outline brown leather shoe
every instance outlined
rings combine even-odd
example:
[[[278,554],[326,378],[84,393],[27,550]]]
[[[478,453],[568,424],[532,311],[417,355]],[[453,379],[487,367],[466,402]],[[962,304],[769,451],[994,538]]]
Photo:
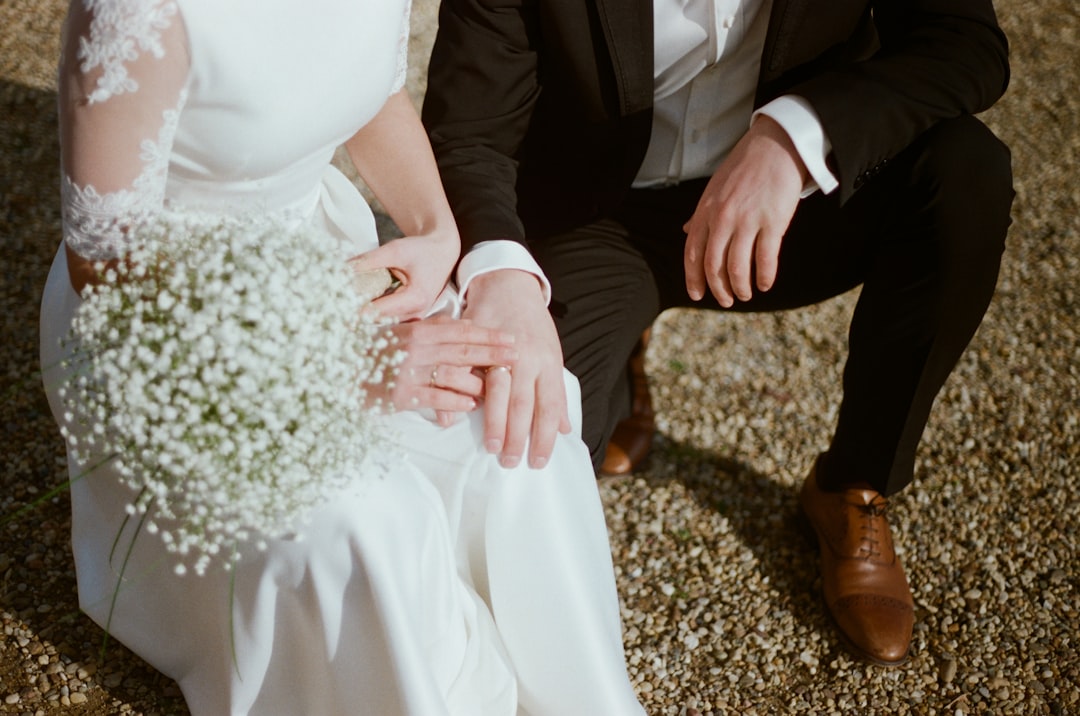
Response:
[[[885,513],[888,501],[868,486],[848,488],[839,492],[826,492],[817,487],[816,464],[801,490],[800,504],[819,540],[824,598],[827,609],[842,635],[858,655],[879,665],[896,666],[907,661],[914,621],[914,603],[908,583],[895,551]]]
[[[606,448],[605,457],[600,468],[601,475],[616,476],[628,474],[638,467],[646,457],[651,447],[655,429],[654,414],[647,379],[644,368],[645,356],[651,329],[646,329],[630,357],[628,365],[633,391],[631,415],[618,423]]]

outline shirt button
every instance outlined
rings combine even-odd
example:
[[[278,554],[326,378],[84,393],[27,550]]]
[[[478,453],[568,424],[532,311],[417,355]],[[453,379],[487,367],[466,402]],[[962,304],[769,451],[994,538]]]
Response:
[[[729,16],[723,18],[721,22],[722,27],[726,30],[729,30],[733,27],[735,19],[733,16]]]

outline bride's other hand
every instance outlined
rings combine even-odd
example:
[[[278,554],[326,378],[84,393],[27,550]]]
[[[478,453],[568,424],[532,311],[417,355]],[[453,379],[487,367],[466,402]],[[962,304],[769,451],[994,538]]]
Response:
[[[455,221],[446,199],[428,139],[410,99],[403,90],[390,97],[376,116],[344,145],[360,175],[382,204],[404,236],[350,261],[356,271],[362,272],[378,268],[389,268],[402,285],[399,289],[377,301],[374,306],[383,314],[405,320],[422,315],[430,306],[446,284],[460,254],[460,241]]]
[[[398,284],[393,292],[375,298],[372,307],[380,314],[406,320],[416,318],[425,313],[435,301],[446,284],[449,274],[459,254],[459,239],[456,231],[437,231],[424,235],[408,236],[393,240],[366,253],[349,259],[350,266],[358,276],[379,269],[388,269]]]
[[[513,365],[519,358],[513,335],[501,331],[480,327],[467,320],[442,317],[431,318],[394,324],[390,329],[397,340],[390,350],[404,352],[404,360],[397,366],[393,380],[367,387],[368,394],[391,404],[395,410],[428,408],[445,413],[459,413],[474,410],[484,394],[485,380],[473,370],[476,366]],[[444,414],[439,422],[447,422]]]

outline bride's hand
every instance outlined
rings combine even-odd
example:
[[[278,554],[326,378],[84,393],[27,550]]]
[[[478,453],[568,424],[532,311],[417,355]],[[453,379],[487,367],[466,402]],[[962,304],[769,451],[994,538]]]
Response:
[[[511,366],[518,358],[513,335],[477,326],[466,320],[443,317],[435,317],[396,324],[390,328],[397,341],[389,350],[404,352],[404,359],[397,367],[393,379],[382,384],[366,386],[369,396],[379,398],[397,410],[428,408],[449,413],[467,412],[475,409],[484,392],[485,381],[474,369],[481,366]]]
[[[419,317],[428,310],[447,283],[459,254],[460,244],[456,230],[445,230],[395,239],[368,252],[350,259],[349,263],[354,272],[361,274],[382,268],[388,269],[400,285],[396,290],[375,300],[372,307],[384,316],[391,316],[403,321]]]

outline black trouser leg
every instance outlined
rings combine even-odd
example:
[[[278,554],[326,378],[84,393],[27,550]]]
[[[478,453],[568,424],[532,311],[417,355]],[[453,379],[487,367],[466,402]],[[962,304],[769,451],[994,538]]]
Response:
[[[819,477],[827,484],[864,480],[888,495],[910,482],[915,450],[934,399],[982,318],[993,291],[1007,226],[1012,192],[1008,150],[977,120],[967,117],[937,125],[841,208],[835,197],[815,195],[802,202],[784,239],[776,283],[771,290],[735,305],[736,311],[772,311],[813,304],[864,283],[849,335],[849,356],[844,375],[844,395],[836,433]],[[625,363],[642,331],[665,307],[686,306],[720,309],[711,296],[696,304],[686,297],[682,260],[684,236],[681,226],[694,210],[705,179],[666,189],[633,191],[618,216],[539,243],[534,248],[553,285],[553,307],[568,367],[582,382],[586,441],[597,462],[616,422],[624,416],[629,402]]]
[[[605,448],[617,422],[629,414],[630,398],[627,360],[641,334],[660,312],[654,279],[643,257],[628,243],[624,227],[613,221],[602,221],[534,244],[533,250],[552,283],[551,312],[560,335],[566,366],[578,378],[582,388],[583,438],[598,468],[603,459]]]
[[[879,216],[861,293],[849,331],[849,354],[844,373],[844,394],[834,438],[822,466],[826,485],[862,479],[887,496],[911,483],[915,453],[935,398],[981,322],[994,291],[1008,227],[1013,194],[1009,151],[977,119],[966,117],[937,125],[899,158],[891,172],[869,186],[865,202],[857,195],[850,203],[869,225]]]
[[[686,295],[682,261],[684,236],[681,227],[693,210],[707,181],[700,180],[665,189],[633,191],[617,216],[534,242],[532,249],[552,283],[552,312],[561,339],[566,366],[581,382],[583,406],[583,436],[597,466],[603,459],[605,446],[617,422],[629,414],[631,394],[626,368],[628,359],[641,334],[664,309],[681,305],[720,309],[711,296],[696,305]],[[785,243],[777,286],[768,293],[756,295],[749,303],[736,305],[736,310],[776,310],[810,304],[844,292],[859,284],[862,264],[850,237],[858,233],[854,229],[825,233],[829,246],[815,246],[806,238]],[[808,225],[837,224],[837,213],[832,200],[819,197],[803,205]],[[842,256],[843,264],[833,259]]]

